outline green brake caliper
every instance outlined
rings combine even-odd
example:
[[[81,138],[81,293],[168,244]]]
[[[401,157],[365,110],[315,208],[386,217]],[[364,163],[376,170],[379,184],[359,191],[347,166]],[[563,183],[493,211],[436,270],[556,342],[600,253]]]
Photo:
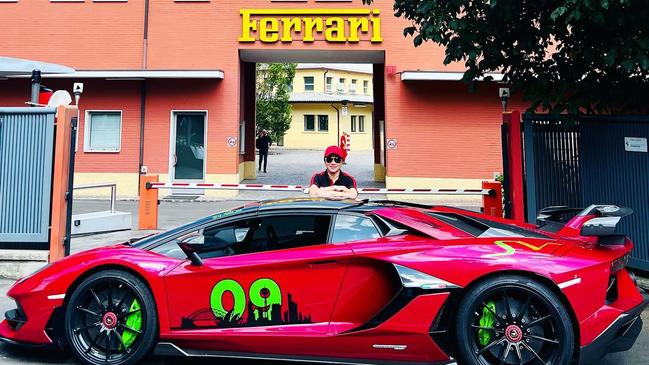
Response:
[[[483,306],[482,315],[479,322],[481,327],[492,328],[494,324],[495,320],[493,313],[495,313],[496,309],[495,303],[493,301],[489,301],[484,308]],[[492,336],[489,330],[479,329],[478,332],[479,343],[483,347],[490,343],[491,337]]]
[[[139,302],[135,298],[130,307],[129,312],[138,311],[131,314],[126,317],[126,326],[135,330],[140,331],[142,327],[142,315],[140,310],[141,308]],[[138,333],[125,329],[122,335],[122,339],[124,344],[128,349],[136,339],[138,335]]]

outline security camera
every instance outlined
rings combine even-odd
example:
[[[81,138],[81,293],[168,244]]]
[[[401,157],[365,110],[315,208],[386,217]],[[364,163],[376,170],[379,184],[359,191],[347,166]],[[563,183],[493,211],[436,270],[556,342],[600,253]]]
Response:
[[[74,83],[73,86],[73,92],[75,99],[75,104],[78,105],[80,97],[83,92],[84,85],[82,84],[84,83]]]

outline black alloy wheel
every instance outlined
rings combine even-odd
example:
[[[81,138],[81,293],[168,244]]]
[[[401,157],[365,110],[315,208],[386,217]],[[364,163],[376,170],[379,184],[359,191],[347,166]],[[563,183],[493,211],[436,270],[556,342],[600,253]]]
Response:
[[[65,335],[72,352],[82,362],[89,365],[134,365],[151,351],[158,334],[158,322],[154,299],[148,288],[140,279],[129,273],[116,270],[106,270],[94,274],[85,279],[73,293],[66,307]]]
[[[458,311],[456,333],[458,356],[462,364],[487,365],[563,365],[571,362],[575,344],[575,339],[572,321],[562,302],[555,293],[539,282],[523,276],[504,276],[485,280],[471,289],[462,300]]]

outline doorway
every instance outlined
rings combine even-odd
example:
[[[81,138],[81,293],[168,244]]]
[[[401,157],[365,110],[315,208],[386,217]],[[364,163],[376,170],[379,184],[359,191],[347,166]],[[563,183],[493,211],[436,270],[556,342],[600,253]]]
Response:
[[[205,180],[206,137],[207,115],[207,111],[173,111],[171,121],[170,146],[170,159],[169,174],[171,182],[199,183]],[[182,194],[182,190],[174,189],[173,194],[177,193]],[[199,191],[186,191],[191,194],[195,194]]]

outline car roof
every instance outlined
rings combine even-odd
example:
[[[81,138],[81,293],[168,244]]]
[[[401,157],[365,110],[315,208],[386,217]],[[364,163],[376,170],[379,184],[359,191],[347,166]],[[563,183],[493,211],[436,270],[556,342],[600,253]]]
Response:
[[[343,200],[337,201],[318,198],[289,198],[285,199],[267,200],[258,202],[258,211],[261,212],[282,210],[283,211],[302,210],[335,211],[355,207],[364,204],[364,201],[348,200]]]
[[[368,199],[358,200],[349,199],[347,200],[329,200],[321,198],[285,198],[287,199],[266,200],[248,204],[246,207],[251,208],[256,207],[259,212],[272,211],[282,211],[311,210],[335,212],[342,210],[363,213],[369,212],[383,208],[395,208],[393,207],[406,208],[431,209],[434,206],[413,203],[387,200],[380,200],[372,201]]]

